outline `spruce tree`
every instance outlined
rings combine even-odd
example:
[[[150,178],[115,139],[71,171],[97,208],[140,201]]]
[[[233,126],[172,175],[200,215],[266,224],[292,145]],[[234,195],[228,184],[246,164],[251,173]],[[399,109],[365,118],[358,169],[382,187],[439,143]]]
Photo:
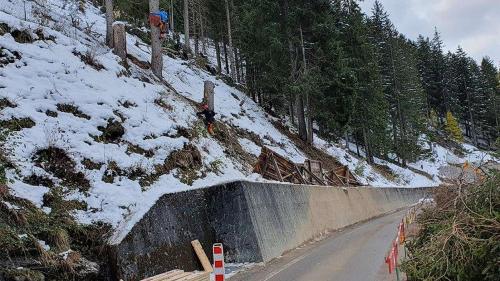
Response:
[[[500,128],[499,120],[500,116],[500,82],[499,73],[493,62],[489,57],[484,57],[481,63],[481,81],[483,93],[483,104],[485,111],[485,122],[483,127],[486,140],[489,146],[493,145],[499,136]]]

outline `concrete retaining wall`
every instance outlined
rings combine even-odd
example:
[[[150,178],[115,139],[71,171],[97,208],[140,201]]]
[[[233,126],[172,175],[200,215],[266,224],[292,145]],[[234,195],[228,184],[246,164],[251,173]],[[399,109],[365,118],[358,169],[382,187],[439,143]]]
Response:
[[[270,260],[326,231],[338,229],[413,204],[425,196],[426,189],[382,188],[344,188],[241,182],[233,182],[227,184],[196,190],[164,195],[131,231],[119,245],[115,245],[114,250],[117,277],[126,280],[135,280],[177,268],[187,270],[202,269],[191,247],[190,241],[196,239],[200,241],[210,257],[212,243],[219,242],[224,244],[226,255],[226,262],[257,262]]]

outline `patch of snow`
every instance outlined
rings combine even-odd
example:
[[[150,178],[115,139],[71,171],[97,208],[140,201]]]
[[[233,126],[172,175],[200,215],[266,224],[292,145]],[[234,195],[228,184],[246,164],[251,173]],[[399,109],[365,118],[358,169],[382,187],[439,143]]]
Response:
[[[50,247],[45,241],[41,240],[37,240],[37,241],[40,245],[45,251],[49,251],[51,249]]]
[[[258,157],[260,155],[261,151],[262,148],[256,144],[252,141],[248,139],[244,138],[239,138],[238,141],[244,150],[249,153],[253,155]]]
[[[64,251],[58,254],[63,260],[67,260],[68,257],[71,252],[72,252],[74,251],[70,249],[66,251]]]
[[[20,208],[20,207],[16,205],[6,201],[1,202],[4,203],[7,207],[8,209],[15,210],[19,210]]]
[[[225,279],[229,279],[238,273],[252,268],[259,265],[263,266],[263,263],[226,263],[224,264],[225,270]],[[211,281],[215,281],[215,274],[211,272],[210,279]]]

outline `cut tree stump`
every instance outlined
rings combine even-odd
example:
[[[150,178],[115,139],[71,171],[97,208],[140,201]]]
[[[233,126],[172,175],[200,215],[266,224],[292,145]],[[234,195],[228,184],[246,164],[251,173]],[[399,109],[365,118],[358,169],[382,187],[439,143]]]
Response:
[[[207,104],[209,108],[209,110],[214,111],[214,90],[215,86],[213,82],[209,81],[205,81],[204,84],[204,93],[203,104]]]
[[[113,52],[117,55],[123,59],[126,59],[127,55],[126,41],[126,37],[125,24],[120,22],[115,22],[113,25],[113,44],[114,48]]]

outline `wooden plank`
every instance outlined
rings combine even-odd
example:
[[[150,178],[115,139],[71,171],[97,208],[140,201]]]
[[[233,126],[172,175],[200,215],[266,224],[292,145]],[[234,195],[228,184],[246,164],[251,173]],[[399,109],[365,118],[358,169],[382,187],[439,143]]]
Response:
[[[298,165],[294,165],[294,168],[298,176],[297,178],[298,178],[301,183],[306,184],[306,182],[304,178],[303,177],[302,173],[301,173],[299,168]]]
[[[275,158],[273,156],[272,159],[274,166],[277,171],[278,175],[280,181],[283,182],[283,177],[281,173],[280,168],[279,168]]]
[[[197,240],[193,240],[195,241],[191,241],[191,243],[201,263],[204,270],[204,271],[209,272],[213,272],[213,269],[211,264],[205,252],[202,247],[201,243]]]
[[[167,278],[155,280],[153,281],[179,281],[188,276],[192,274],[189,272],[183,272],[185,273],[178,274],[178,275]]]
[[[185,272],[184,271],[176,269],[176,270],[169,271],[161,274],[146,278],[141,280],[142,281],[149,281],[162,280],[158,278],[169,277]]]
[[[192,272],[191,275],[181,280],[186,281],[209,281],[210,279],[210,273],[206,272]]]
[[[340,185],[344,185],[345,184],[343,180],[341,179],[335,171],[331,171],[331,175],[333,175],[340,183]]]
[[[320,179],[310,171],[306,169],[304,169],[310,176],[320,184],[323,185],[325,185],[324,181],[323,181]]]

